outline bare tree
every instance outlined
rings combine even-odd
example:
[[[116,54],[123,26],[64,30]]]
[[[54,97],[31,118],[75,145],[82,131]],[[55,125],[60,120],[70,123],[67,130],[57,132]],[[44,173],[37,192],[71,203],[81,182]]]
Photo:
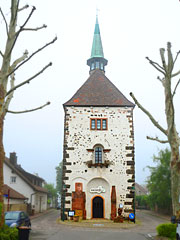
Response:
[[[49,67],[53,64],[51,62],[41,68],[38,72],[34,73],[31,77],[23,81],[19,84],[16,84],[15,77],[15,72],[20,69],[22,65],[23,65],[29,61],[37,54],[47,47],[55,42],[58,38],[55,38],[51,41],[45,44],[40,48],[36,50],[30,55],[26,49],[20,57],[13,61],[12,60],[12,54],[16,46],[17,41],[21,33],[27,31],[38,31],[43,29],[47,27],[45,24],[39,27],[33,28],[26,27],[36,8],[34,6],[30,9],[28,5],[20,7],[20,0],[11,0],[10,13],[10,17],[8,22],[2,9],[0,7],[0,14],[1,14],[6,31],[6,40],[5,47],[4,51],[0,50],[1,65],[0,72],[0,229],[4,223],[3,197],[3,164],[5,157],[3,142],[3,130],[5,115],[8,113],[25,113],[38,110],[50,104],[49,102],[33,109],[22,111],[16,112],[8,109],[14,94],[14,91],[19,89],[21,87],[30,82],[45,71]],[[28,11],[27,16],[25,20],[20,27],[17,26],[17,22],[18,16],[21,11]]]
[[[173,57],[171,49],[171,43],[167,42],[167,60],[165,54],[165,49],[163,48],[160,49],[161,64],[153,61],[147,57],[146,58],[149,62],[155,69],[161,73],[162,77],[156,77],[161,82],[164,89],[165,103],[165,110],[167,126],[167,129],[162,127],[149,111],[146,110],[138,101],[132,93],[130,94],[134,101],[137,105],[149,118],[156,128],[157,128],[165,135],[165,139],[163,141],[157,137],[151,137],[147,136],[147,139],[155,141],[162,143],[169,143],[171,151],[171,161],[170,165],[171,169],[171,186],[172,202],[173,214],[178,218],[180,218],[180,157],[179,153],[180,139],[176,128],[175,121],[175,112],[173,100],[178,86],[180,82],[180,79],[175,82],[173,90],[172,83],[172,79],[180,74],[180,70],[174,73],[174,67],[178,57],[180,50],[176,55],[174,59]]]

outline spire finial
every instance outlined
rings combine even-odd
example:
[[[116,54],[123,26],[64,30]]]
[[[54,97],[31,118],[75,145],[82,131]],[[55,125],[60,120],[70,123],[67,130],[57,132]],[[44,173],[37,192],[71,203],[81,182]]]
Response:
[[[100,10],[97,6],[96,8],[96,16],[98,19],[98,13]]]
[[[107,65],[107,61],[104,57],[103,49],[101,39],[100,30],[98,20],[98,13],[99,9],[97,7],[96,9],[96,22],[94,32],[93,43],[91,52],[91,56],[90,59],[87,60],[87,65],[90,66],[90,72],[95,69],[99,69],[103,71],[104,71],[104,67]]]

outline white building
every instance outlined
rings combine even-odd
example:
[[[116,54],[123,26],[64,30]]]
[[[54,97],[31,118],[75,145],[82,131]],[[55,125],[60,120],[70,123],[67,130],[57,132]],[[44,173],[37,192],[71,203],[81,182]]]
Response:
[[[6,184],[19,193],[23,195],[27,198],[26,202],[30,205],[33,212],[41,212],[45,210],[47,210],[47,190],[42,187],[42,183],[45,181],[43,179],[27,172],[23,169],[17,163],[17,158],[16,153],[10,153],[10,159],[6,158],[4,162],[3,171],[4,169],[4,184]]]
[[[114,219],[117,215],[117,210],[120,203],[123,204],[123,215],[126,216],[133,211],[135,174],[134,167],[134,141],[133,114],[134,104],[129,101],[113,84],[105,75],[105,68],[107,61],[104,57],[99,28],[98,19],[96,21],[91,57],[87,62],[90,67],[90,75],[86,82],[82,85],[72,98],[63,105],[65,113],[64,138],[63,175],[63,186],[62,207],[66,216],[69,210],[74,210],[85,219],[96,218],[101,218]]]

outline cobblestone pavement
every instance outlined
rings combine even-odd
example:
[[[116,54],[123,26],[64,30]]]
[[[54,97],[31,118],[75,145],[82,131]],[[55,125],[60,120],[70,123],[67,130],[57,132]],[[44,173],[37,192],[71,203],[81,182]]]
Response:
[[[135,240],[148,239],[152,239],[156,234],[156,226],[161,223],[168,222],[169,218],[158,215],[154,215],[154,213],[149,211],[137,211],[137,224],[131,223],[130,224],[124,223],[126,224],[113,223],[109,221],[90,221],[79,223],[66,222],[62,223],[62,222],[58,223],[57,219],[59,218],[60,212],[56,210],[51,210],[39,216],[32,217],[32,229],[30,235],[30,240],[63,240],[77,240],[83,239],[90,240],[98,240],[102,239],[105,240],[110,238],[114,240],[118,239],[127,240],[131,239]]]

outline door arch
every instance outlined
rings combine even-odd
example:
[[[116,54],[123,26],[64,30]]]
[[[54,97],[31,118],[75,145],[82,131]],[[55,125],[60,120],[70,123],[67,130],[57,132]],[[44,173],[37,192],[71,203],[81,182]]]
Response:
[[[92,200],[92,218],[104,218],[104,199],[100,196],[95,196]]]

